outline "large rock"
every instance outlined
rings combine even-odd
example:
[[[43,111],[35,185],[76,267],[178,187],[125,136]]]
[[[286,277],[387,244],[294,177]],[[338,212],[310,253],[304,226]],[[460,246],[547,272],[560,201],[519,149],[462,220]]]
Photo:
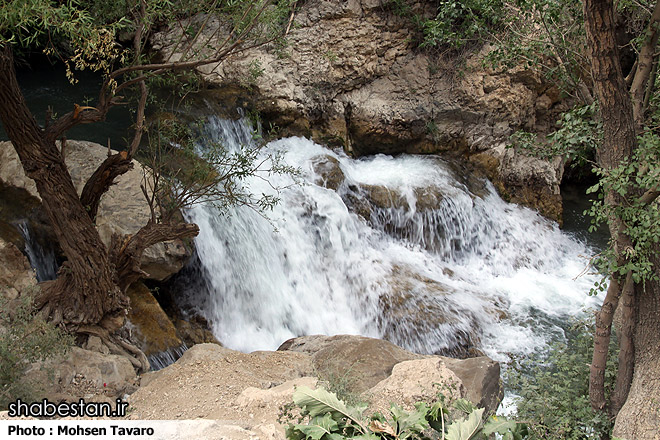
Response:
[[[503,387],[500,380],[500,367],[499,363],[485,356],[465,359],[442,358],[444,363],[460,380],[465,388],[466,393],[465,397],[479,407],[485,408],[487,413],[494,413],[497,409],[503,397]]]
[[[551,182],[535,181],[530,191],[541,195],[524,194],[508,179],[500,179],[500,173],[518,173],[517,162],[527,160],[525,155],[517,153],[505,159],[505,146],[510,135],[519,128],[543,133],[552,127],[558,113],[565,108],[558,91],[544,83],[541,77],[521,67],[498,70],[484,67],[482,60],[489,48],[471,57],[459,68],[460,61],[440,60],[415,49],[416,31],[408,18],[395,14],[378,0],[353,0],[342,2],[326,0],[312,0],[302,3],[297,10],[285,49],[269,46],[251,49],[231,57],[225,63],[200,67],[206,79],[215,85],[235,92],[238,84],[250,90],[234,101],[239,106],[251,102],[265,117],[291,133],[308,135],[323,143],[342,146],[358,155],[378,153],[442,153],[469,158],[476,156],[472,163],[486,172],[509,198],[539,209],[545,214],[555,218],[561,210],[560,200],[554,196],[550,202],[545,195],[557,196],[561,164],[552,162],[552,172],[545,173]],[[153,46],[167,57],[181,45],[179,35],[186,27],[182,26],[153,36]],[[434,8],[428,3],[419,2],[416,7],[421,14],[434,14]],[[221,24],[210,19],[204,31],[211,37]],[[214,39],[224,41],[225,34],[221,30]],[[227,92],[219,91],[219,98],[226,99]],[[205,21],[205,16],[197,16],[192,21]],[[526,176],[523,172],[517,180],[524,181]]]
[[[135,160],[133,169],[116,179],[114,184],[102,198],[96,220],[98,231],[104,243],[108,246],[113,234],[134,234],[150,219],[150,211],[140,187],[143,176],[143,167]],[[142,270],[149,274],[149,278],[161,281],[178,272],[190,257],[190,250],[180,239],[154,245],[145,250],[142,259]],[[68,140],[66,145],[65,160],[75,186],[80,194],[86,181],[107,156],[107,149],[93,142]],[[40,200],[34,181],[25,175],[17,155],[9,142],[0,142],[0,182],[18,188],[25,189],[32,196]]]
[[[316,369],[321,376],[328,375],[341,377],[347,374],[351,379],[348,386],[352,392],[361,393],[366,391],[390,376],[396,365],[406,361],[425,359],[441,361],[443,366],[438,368],[442,370],[447,367],[462,385],[457,385],[456,389],[474,404],[486,408],[486,412],[495,412],[503,396],[499,373],[499,364],[485,356],[463,360],[437,356],[424,356],[403,349],[387,341],[360,336],[346,335],[329,336],[314,335],[290,339],[281,345],[277,350],[290,350],[309,354]],[[416,366],[427,365],[423,363]],[[427,371],[425,366],[422,370]]]
[[[34,364],[26,373],[27,379],[44,386],[44,397],[54,401],[64,400],[71,401],[76,401],[80,398],[102,400],[108,399],[113,402],[115,398],[136,391],[138,379],[131,363],[126,357],[75,347],[71,347],[66,355],[61,359],[54,359],[41,363]]]
[[[416,402],[426,402],[430,404],[438,400],[439,393],[445,396],[447,405],[459,398],[465,397],[465,389],[457,375],[449,369],[445,363],[440,358],[428,358],[401,362],[395,365],[390,376],[380,382],[366,392],[370,402],[370,409],[386,414],[393,401],[405,409],[412,410]]]
[[[0,295],[4,295],[5,299],[12,300],[16,299],[20,293],[31,289],[36,286],[36,279],[35,274],[26,258],[13,243],[7,242],[0,238]]]
[[[352,380],[350,386],[352,392],[362,393],[390,375],[394,366],[403,361],[423,358],[424,356],[412,353],[384,340],[350,335],[340,335],[334,336],[314,335],[294,338],[283,343],[277,350],[282,351],[294,351],[310,354],[315,368],[321,375],[342,377],[348,374]]]
[[[358,385],[364,392],[360,398],[371,401],[369,412],[388,410],[392,402],[409,409],[417,401],[435,401],[439,391],[450,401],[464,396],[476,403],[489,401],[473,395],[470,387],[483,386],[483,374],[477,372],[477,378],[469,377],[464,362],[436,356],[421,356],[408,352],[385,341],[357,336],[309,336],[291,340],[284,344],[294,351],[241,353],[213,344],[202,344],[192,347],[175,363],[159,371],[145,374],[139,389],[129,397],[131,419],[214,419],[213,426],[227,438],[238,439],[266,438],[283,440],[286,420],[281,417],[287,412],[295,418],[297,411],[291,412],[292,394],[297,386],[315,387],[331,359],[323,357],[335,346],[342,350],[335,352],[334,366],[343,363],[344,373],[360,381]],[[499,384],[499,377],[494,377],[494,381]],[[486,407],[490,411],[496,407]]]
[[[139,347],[143,351],[145,355],[150,356],[173,349],[180,347],[182,343],[173,324],[149,289],[142,283],[138,282],[131,285],[127,291],[129,297],[131,302],[131,307],[129,311],[128,318],[134,329],[133,336],[139,343]]]

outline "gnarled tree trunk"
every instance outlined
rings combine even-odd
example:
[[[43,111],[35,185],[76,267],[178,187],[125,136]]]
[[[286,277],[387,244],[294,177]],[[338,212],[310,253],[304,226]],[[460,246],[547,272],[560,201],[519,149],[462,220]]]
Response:
[[[101,105],[84,114],[79,112],[79,107],[58,119],[55,124],[45,129],[40,128],[26,105],[15,75],[11,48],[7,45],[0,46],[0,119],[20,159],[26,175],[34,180],[43,205],[66,259],[60,269],[56,280],[41,283],[35,304],[46,316],[75,332],[101,337],[113,353],[128,355],[136,369],[148,370],[148,361],[140,350],[118,337],[116,331],[123,325],[129,304],[125,291],[132,282],[144,275],[140,268],[140,259],[144,250],[153,244],[176,238],[186,238],[196,236],[199,230],[195,224],[156,224],[154,218],[134,235],[114,237],[111,249],[107,249],[102,241],[94,223],[99,201],[112,184],[114,179],[132,168],[131,153],[124,152],[109,156],[91,176],[79,198],[63,158],[55,142],[54,135],[81,122],[95,122],[103,118],[109,107]],[[142,101],[139,111],[143,112],[147,93],[143,88]],[[131,152],[138,148],[140,134],[137,134]]]
[[[49,141],[28,109],[16,79],[10,47],[6,45],[0,49],[0,110],[0,119],[20,159],[27,176],[34,180],[45,210],[64,254],[67,259],[60,270],[57,279],[43,284],[41,292],[36,301],[39,308],[44,308],[58,320],[68,324],[97,324],[107,314],[122,313],[128,305],[128,300],[118,287],[113,268],[109,263],[107,251],[91,219],[80,200],[62,156],[54,141]]]

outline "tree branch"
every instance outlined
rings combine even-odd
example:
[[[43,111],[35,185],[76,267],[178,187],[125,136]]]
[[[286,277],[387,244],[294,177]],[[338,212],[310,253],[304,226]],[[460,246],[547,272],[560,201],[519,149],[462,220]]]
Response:
[[[101,198],[114,182],[115,178],[126,173],[133,168],[133,163],[129,156],[126,152],[121,152],[110,156],[106,158],[87,181],[80,196],[81,201],[93,222],[95,222]]]
[[[590,368],[589,393],[591,406],[594,410],[601,411],[606,407],[606,403],[604,387],[605,381],[605,372],[611,334],[611,330],[614,314],[618,306],[620,294],[621,294],[620,285],[616,278],[612,277],[604,300],[600,310],[596,315],[596,322],[594,334],[594,348],[592,362]]]
[[[147,224],[143,227],[134,235],[126,235],[121,238],[113,235],[110,253],[110,259],[115,265],[118,279],[117,282],[121,290],[125,291],[128,287],[131,284],[147,274],[140,269],[140,260],[145,249],[155,244],[171,240],[189,238],[196,236],[199,232],[199,228],[196,224],[186,223],[178,223],[174,224],[166,223],[157,224],[150,220]]]
[[[660,2],[656,2],[655,8],[648,24],[646,38],[637,60],[637,67],[630,90],[633,106],[633,114],[637,133],[641,132],[644,120],[644,97],[647,87],[647,83],[651,74],[654,62],[654,55],[660,34],[658,31],[658,25],[660,22]]]

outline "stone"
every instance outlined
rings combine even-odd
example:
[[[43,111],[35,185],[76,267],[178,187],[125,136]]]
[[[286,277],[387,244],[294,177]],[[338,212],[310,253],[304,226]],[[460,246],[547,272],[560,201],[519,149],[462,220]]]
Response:
[[[485,408],[486,413],[495,413],[503,397],[503,387],[500,380],[500,367],[499,363],[485,356],[481,356],[465,359],[457,359],[442,357],[444,363],[460,380],[466,391],[465,397],[478,407]]]
[[[434,358],[404,361],[393,366],[391,375],[384,379],[364,393],[370,403],[370,410],[386,414],[393,401],[407,410],[413,410],[415,402],[426,402],[430,404],[438,400],[439,393],[445,396],[447,405],[457,399],[465,397],[465,390],[458,376],[447,367],[443,360]]]
[[[390,375],[394,366],[400,362],[424,357],[405,350],[387,341],[359,336],[345,335],[329,336],[317,335],[294,338],[283,343],[277,350],[295,351],[310,354],[315,368],[321,376],[343,376],[348,373],[351,378],[350,390],[354,392],[362,393]]]
[[[7,300],[13,300],[17,298],[21,292],[26,292],[32,289],[36,288],[37,281],[34,272],[31,268],[27,259],[13,243],[7,242],[0,238],[0,292]]]
[[[133,336],[139,343],[139,347],[147,357],[162,352],[180,347],[183,343],[177,335],[176,329],[171,321],[149,289],[142,282],[138,282],[131,285],[127,290],[127,294],[130,299],[130,307],[128,315],[128,319],[133,329]]]
[[[134,234],[150,219],[150,210],[140,187],[143,176],[143,168],[137,161],[133,161],[133,169],[118,178],[103,197],[100,204],[96,222],[102,240],[108,247],[113,234]],[[187,261],[191,254],[190,250],[182,240],[175,240],[157,244],[146,249],[141,260],[143,270],[149,274],[148,278],[163,281],[179,271]],[[107,156],[107,148],[93,142],[68,140],[65,152],[65,160],[75,186],[80,194],[86,181]],[[34,181],[25,176],[17,155],[9,142],[0,142],[0,182],[18,188],[23,188],[32,196],[40,200]]]
[[[64,400],[75,401],[84,394],[103,395],[113,398],[120,397],[127,393],[136,391],[137,377],[131,362],[125,357],[111,354],[105,354],[76,347],[71,347],[65,356],[60,359],[54,359],[41,363],[35,363],[26,372],[27,378],[44,387],[44,397],[54,401]]]
[[[500,380],[499,363],[484,356],[470,359],[455,359],[442,356],[430,356],[413,353],[384,340],[352,335],[327,336],[323,335],[312,335],[289,339],[277,349],[296,351],[310,355],[313,365],[321,379],[326,375],[340,376],[348,375],[347,388],[352,392],[369,394],[378,383],[390,377],[397,365],[408,361],[429,360],[429,363],[411,364],[417,365],[424,374],[438,374],[450,380],[441,383],[448,385],[455,381],[457,385],[454,389],[450,386],[439,390],[429,386],[432,382],[427,383],[423,395],[433,399],[438,391],[443,391],[457,397],[453,392],[457,390],[461,397],[465,397],[477,406],[486,408],[486,412],[495,412],[503,396]],[[399,371],[398,378],[410,375],[413,380],[418,373],[400,373],[409,371],[408,366]],[[410,390],[417,390],[425,384],[415,384],[410,382]],[[450,370],[451,374],[445,373],[445,369]],[[441,371],[435,373],[434,367]],[[409,393],[410,397],[418,391]]]
[[[319,177],[317,184],[326,188],[331,189],[336,191],[345,180],[345,175],[341,169],[339,161],[335,157],[328,155],[322,155],[312,158],[311,161],[312,167],[314,171]]]

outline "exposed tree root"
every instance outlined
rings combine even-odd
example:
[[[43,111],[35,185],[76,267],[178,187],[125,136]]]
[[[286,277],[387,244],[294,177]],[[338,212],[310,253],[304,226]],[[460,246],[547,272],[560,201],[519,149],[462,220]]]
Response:
[[[143,373],[149,370],[150,366],[147,357],[139,348],[125,340],[115,333],[111,333],[106,329],[97,325],[86,325],[78,328],[77,333],[99,337],[104,345],[108,347],[110,353],[126,357],[132,364],[138,373]]]

